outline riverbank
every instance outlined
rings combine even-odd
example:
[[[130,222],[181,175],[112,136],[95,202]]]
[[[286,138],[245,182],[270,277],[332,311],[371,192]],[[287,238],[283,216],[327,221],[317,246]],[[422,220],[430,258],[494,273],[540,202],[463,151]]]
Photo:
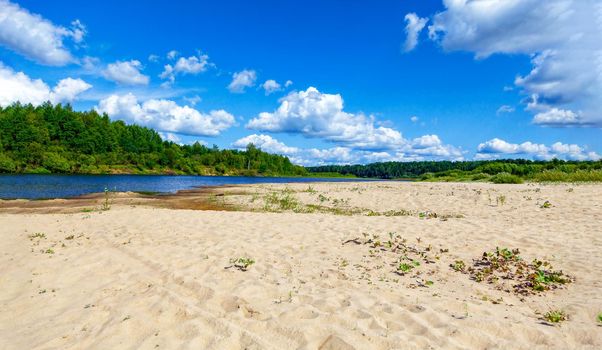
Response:
[[[0,347],[7,349],[36,348],[266,348],[349,349],[432,348],[595,349],[602,346],[602,335],[596,317],[602,310],[600,268],[602,264],[602,185],[536,184],[506,185],[467,183],[347,182],[337,183],[260,184],[186,191],[170,196],[118,193],[105,205],[103,194],[70,200],[30,201],[0,201],[0,226],[2,230],[0,266],[3,287],[0,292]],[[549,271],[562,270],[567,282],[542,290],[513,288],[514,279],[478,282],[470,271],[486,252],[495,252],[496,247],[514,249],[526,264],[536,258],[554,265]],[[545,314],[560,310],[568,319],[555,324]]]

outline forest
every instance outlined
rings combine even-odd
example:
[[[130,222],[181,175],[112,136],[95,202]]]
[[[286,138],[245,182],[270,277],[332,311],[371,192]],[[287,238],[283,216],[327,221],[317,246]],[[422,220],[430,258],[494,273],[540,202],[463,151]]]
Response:
[[[298,176],[305,175],[306,171],[303,167],[292,164],[287,157],[266,153],[250,144],[244,151],[226,149],[220,150],[216,146],[210,147],[197,143],[190,145],[181,145],[168,141],[164,141],[156,131],[135,125],[127,125],[121,121],[111,121],[107,115],[100,115],[94,110],[82,112],[75,111],[68,105],[46,103],[36,107],[17,103],[4,108],[0,107],[0,173],[39,173],[116,174],[184,174],[217,175],[278,176]]]
[[[526,180],[531,181],[549,182],[556,181],[571,182],[580,181],[602,181],[602,161],[567,161],[556,159],[548,161],[536,161],[521,159],[506,159],[504,160],[461,161],[427,161],[405,162],[386,162],[363,165],[336,165],[312,167],[306,168],[310,172],[329,172],[368,178],[397,179],[413,179],[425,181],[488,181],[496,183],[521,183]]]

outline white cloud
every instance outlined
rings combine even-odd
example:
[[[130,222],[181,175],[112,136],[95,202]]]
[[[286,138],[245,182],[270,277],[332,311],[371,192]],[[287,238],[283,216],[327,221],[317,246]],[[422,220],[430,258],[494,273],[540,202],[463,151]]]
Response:
[[[81,43],[86,32],[85,28],[78,20],[72,21],[72,27],[68,28],[54,25],[53,23],[37,14],[33,14],[17,5],[6,0],[0,0],[0,44],[39,63],[47,65],[60,66],[75,62],[76,60],[65,46],[63,42],[65,38],[69,38],[75,43]]]
[[[268,135],[259,134],[251,134],[236,141],[231,145],[241,149],[246,148],[247,145],[251,143],[265,151],[270,153],[274,153],[288,155],[293,155],[299,152],[301,150],[299,148],[286,146],[285,144],[275,139]]]
[[[16,102],[20,102],[24,104],[30,103],[34,105],[39,105],[47,101],[54,103],[67,102],[71,102],[76,99],[78,95],[92,87],[91,85],[80,79],[67,78],[60,80],[54,88],[50,89],[48,85],[40,79],[32,79],[22,72],[16,72],[0,63],[0,106],[6,106]]]
[[[282,90],[282,88],[280,84],[274,80],[273,80],[269,79],[271,80],[267,80],[262,84],[262,88],[265,90],[265,94],[268,95],[269,95],[274,92]]]
[[[412,51],[417,45],[418,41],[418,37],[420,33],[424,28],[429,19],[423,18],[418,17],[415,13],[408,13],[405,17],[406,26],[405,28],[406,36],[406,40],[404,44],[404,51],[407,52]]]
[[[173,133],[170,133],[158,132],[159,136],[165,141],[169,141],[174,143],[181,144],[181,138],[177,135]]]
[[[511,106],[507,105],[502,105],[497,109],[496,114],[498,115],[506,113],[513,113],[515,110],[515,108]]]
[[[244,70],[233,74],[233,78],[231,82],[228,86],[229,92],[238,93],[244,93],[246,88],[254,86],[257,78],[257,73],[253,70]]]
[[[477,58],[485,58],[495,53],[508,54],[523,54],[532,56],[532,69],[527,75],[516,78],[515,85],[528,95],[537,95],[543,112],[552,111],[555,117],[540,115],[535,121],[538,125],[561,126],[593,126],[598,127],[602,125],[602,43],[599,36],[602,31],[602,3],[598,0],[489,0],[485,1],[443,0],[445,10],[435,15],[429,28],[430,38],[439,42],[444,49],[450,51],[470,51],[475,53]],[[560,118],[554,109],[567,111]]]
[[[103,72],[103,76],[107,79],[124,85],[148,85],[149,81],[149,77],[141,73],[142,65],[140,61],[136,60],[129,61],[119,61],[109,64]]]
[[[267,152],[272,153],[281,154],[289,157],[293,163],[301,165],[346,164],[363,164],[376,162],[393,161],[409,161],[429,159],[448,159],[459,160],[463,158],[460,152],[456,149],[450,146],[442,145],[439,139],[436,135],[429,135],[414,140],[417,145],[424,141],[421,148],[415,148],[413,144],[408,144],[403,150],[399,150],[395,152],[387,151],[379,151],[359,150],[348,147],[338,146],[324,149],[312,148],[301,148],[288,146],[282,142],[268,135],[262,134],[253,134],[235,141],[232,145],[237,148],[243,149],[250,143]]]
[[[280,100],[280,105],[277,110],[271,113],[263,112],[247,123],[247,128],[262,131],[298,133],[308,137],[316,137],[358,148],[375,149],[395,148],[403,145],[405,141],[400,132],[390,128],[375,125],[374,117],[350,113],[343,111],[343,98],[338,94],[327,94],[319,92],[315,87],[309,87],[306,91],[292,92]]]
[[[172,50],[168,52],[166,56],[169,60],[173,60],[177,57],[179,56],[179,52],[175,50]]]
[[[287,88],[290,87],[293,83],[291,80],[287,80],[284,85],[286,89]]]
[[[545,126],[561,126],[572,125],[576,126],[580,125],[584,125],[585,123],[581,118],[579,114],[574,112],[570,110],[565,110],[556,108],[552,108],[548,110],[543,112],[537,113],[533,119],[533,123]]]
[[[537,144],[529,141],[519,144],[513,144],[498,138],[496,138],[480,144],[477,148],[478,152],[475,157],[477,159],[492,159],[499,158],[506,155],[518,155],[531,157],[535,159],[547,160],[555,158],[574,160],[597,160],[601,158],[596,152],[588,152],[586,148],[575,144],[564,144],[558,141],[549,147],[543,144]]]
[[[415,116],[411,116],[413,117],[410,117],[411,122],[415,123],[419,121],[419,117]]]
[[[149,127],[153,128],[159,131],[183,134],[186,135],[209,136],[217,136],[223,131],[236,124],[234,116],[223,110],[214,110],[207,113],[202,113],[197,110],[187,106],[181,106],[170,100],[158,99],[150,99],[141,104],[137,100],[136,96],[130,93],[125,95],[112,95],[100,101],[96,109],[101,113],[105,113],[114,118],[121,119],[127,122]]]
[[[150,54],[148,57],[148,61],[155,63],[159,62],[160,57],[158,55],[154,54]]]
[[[195,75],[199,73],[204,72],[212,65],[209,62],[209,55],[200,54],[197,56],[191,56],[187,58],[181,57],[176,61],[175,65],[168,64],[164,66],[164,71],[160,74],[160,78],[165,79],[173,83],[175,80],[175,75],[180,74],[190,74]]]
[[[58,102],[62,101],[69,102],[74,101],[78,95],[91,88],[93,86],[80,79],[66,78],[59,81],[57,85],[53,89],[51,96],[53,101]]]

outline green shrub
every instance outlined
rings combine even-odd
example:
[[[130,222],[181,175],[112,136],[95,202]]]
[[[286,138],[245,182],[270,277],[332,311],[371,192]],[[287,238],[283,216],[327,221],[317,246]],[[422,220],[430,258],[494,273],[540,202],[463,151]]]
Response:
[[[524,182],[523,179],[518,176],[510,174],[510,173],[503,172],[497,174],[492,177],[491,178],[491,182],[498,184],[520,184]]]
[[[4,154],[0,154],[0,173],[11,173],[16,171],[16,164],[13,160],[13,159],[8,156]]]
[[[64,173],[69,172],[71,168],[70,162],[59,154],[54,152],[45,152],[42,163],[43,167],[51,171],[51,172]]]

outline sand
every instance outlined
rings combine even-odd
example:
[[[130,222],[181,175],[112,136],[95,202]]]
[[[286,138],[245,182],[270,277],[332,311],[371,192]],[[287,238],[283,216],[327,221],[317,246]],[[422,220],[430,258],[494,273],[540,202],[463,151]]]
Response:
[[[513,185],[428,183],[370,182],[240,186],[217,191],[207,201],[236,211],[169,209],[116,199],[108,211],[84,210],[71,205],[65,214],[39,207],[15,214],[6,202],[0,205],[0,346],[4,349],[493,349],[598,349],[602,347],[602,328],[595,319],[602,309],[602,185]],[[559,289],[530,296],[519,296],[473,280],[448,266],[456,260],[471,261],[496,247],[518,248],[525,259],[542,258],[575,278],[575,282]],[[440,260],[417,268],[423,274],[399,276],[389,264],[393,256],[347,240],[374,234],[386,237],[392,231],[414,245],[429,248]],[[541,315],[554,308],[567,312],[569,319],[559,324],[548,324]],[[230,258],[248,257],[256,261],[245,271],[231,266]],[[388,211],[403,213],[398,216],[374,216]],[[553,206],[541,208],[546,200]],[[55,209],[59,204],[49,201]]]

